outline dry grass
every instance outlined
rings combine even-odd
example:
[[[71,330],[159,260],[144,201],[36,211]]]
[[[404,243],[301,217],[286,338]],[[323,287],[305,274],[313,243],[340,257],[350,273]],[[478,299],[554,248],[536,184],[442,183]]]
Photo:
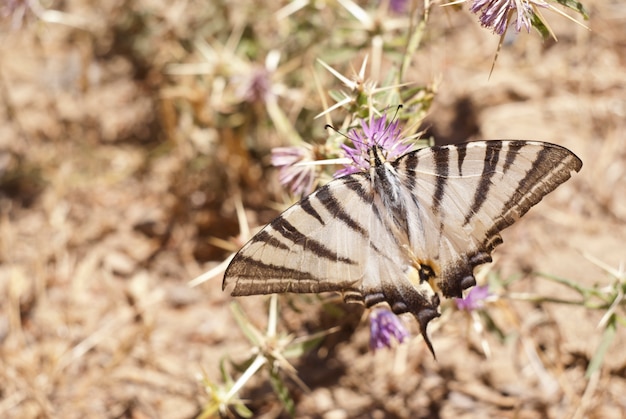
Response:
[[[216,237],[237,246],[236,202],[243,199],[251,225],[260,225],[276,214],[271,203],[281,194],[273,171],[266,171],[269,148],[284,143],[271,127],[258,128],[264,109],[233,112],[237,105],[215,94],[217,79],[164,76],[168,63],[202,61],[192,45],[195,38],[221,40],[244,27],[228,27],[212,2],[104,2],[65,1],[67,12],[84,19],[87,31],[30,17],[19,29],[0,32],[0,382],[0,417],[87,417],[196,417],[208,399],[199,377],[204,374],[220,383],[219,362],[225,355],[241,362],[250,347],[234,323],[219,276],[193,289],[186,282],[220,263],[229,253],[211,244]],[[547,14],[560,42],[545,41],[525,34],[502,48],[493,76],[488,76],[498,39],[479,27],[469,13],[434,8],[430,30],[409,77],[422,83],[441,80],[428,123],[439,139],[516,138],[548,140],[573,149],[584,161],[583,170],[504,234],[505,244],[498,249],[489,273],[504,278],[523,275],[512,290],[565,297],[569,291],[530,274],[538,270],[587,285],[611,283],[612,277],[581,255],[587,253],[616,269],[624,261],[626,232],[626,7],[620,3],[589,0],[591,33],[556,15]],[[626,409],[626,338],[620,329],[599,373],[586,380],[584,372],[602,337],[596,326],[603,313],[573,306],[501,301],[489,312],[509,336],[505,341],[484,333],[493,354],[489,360],[482,356],[480,339],[463,313],[450,311],[432,324],[431,335],[439,357],[435,363],[419,338],[393,351],[368,353],[368,329],[356,307],[342,307],[353,321],[311,354],[292,361],[310,393],[293,386],[299,417],[621,417]],[[338,322],[314,305],[295,300],[302,313],[285,307],[280,326],[299,334],[320,330]],[[325,122],[311,118],[323,108],[311,85],[310,91],[289,91],[287,118],[304,114],[319,139]],[[278,417],[282,411],[268,383],[259,377],[241,392],[259,416]],[[255,16],[243,0],[233,3],[231,20],[266,19],[275,8],[263,5]],[[240,301],[257,326],[264,327],[266,298],[256,297]],[[310,51],[288,69],[305,69],[300,78],[310,83],[315,53]],[[288,39],[289,35],[268,24],[258,38]],[[248,119],[229,124],[224,121],[244,113]],[[254,153],[248,153],[251,132],[256,134]],[[226,46],[220,53],[226,62],[233,59]],[[310,19],[328,19],[322,10]]]

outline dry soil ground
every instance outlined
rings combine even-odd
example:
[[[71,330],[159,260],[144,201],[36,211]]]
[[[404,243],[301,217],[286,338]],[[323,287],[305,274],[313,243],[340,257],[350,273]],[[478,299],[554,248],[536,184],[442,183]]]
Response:
[[[187,418],[199,415],[208,397],[199,379],[202,374],[219,383],[219,361],[226,355],[241,361],[251,347],[234,322],[229,306],[232,299],[221,292],[221,275],[191,289],[187,281],[216,266],[229,254],[212,244],[211,238],[231,240],[239,234],[229,176],[238,169],[219,170],[215,165],[228,163],[227,132],[215,139],[214,159],[196,159],[188,138],[202,138],[204,121],[180,121],[168,98],[187,95],[193,107],[203,103],[191,87],[164,77],[165,64],[185,57],[174,46],[177,38],[192,38],[183,22],[203,16],[203,2],[103,1],[97,6],[76,0],[52,4],[85,21],[85,29],[43,21],[27,11],[26,20],[12,29],[6,17],[0,42],[0,416],[20,418],[150,417]],[[536,34],[520,36],[504,45],[491,78],[487,77],[498,40],[466,12],[450,13],[434,8],[433,29],[420,52],[412,77],[423,82],[442,81],[428,121],[438,140],[505,138],[538,139],[558,143],[576,152],[584,162],[583,170],[507,231],[489,272],[502,278],[519,277],[509,291],[575,299],[577,293],[534,275],[537,270],[585,285],[612,284],[616,279],[590,261],[586,253],[617,270],[626,259],[626,5],[617,1],[589,0],[590,32],[553,13],[546,13],[560,41],[541,41]],[[298,417],[518,417],[623,417],[626,410],[626,336],[620,328],[599,373],[587,380],[584,373],[602,338],[597,325],[603,313],[578,306],[516,302],[504,298],[490,306],[490,313],[507,335],[503,340],[490,333],[482,334],[493,354],[484,357],[480,338],[465,313],[449,310],[429,330],[439,358],[435,362],[419,337],[394,350],[371,353],[368,349],[369,330],[358,306],[339,306],[349,315],[341,320],[325,314],[317,302],[294,301],[300,312],[284,304],[279,328],[299,335],[340,324],[343,328],[310,354],[291,360],[310,392],[291,384]],[[267,380],[258,376],[241,393],[259,417],[284,416]],[[251,297],[240,302],[257,327],[265,327],[267,297]],[[271,189],[241,190],[242,195],[276,196],[276,172],[266,172]],[[247,211],[253,225],[267,222],[276,211]]]

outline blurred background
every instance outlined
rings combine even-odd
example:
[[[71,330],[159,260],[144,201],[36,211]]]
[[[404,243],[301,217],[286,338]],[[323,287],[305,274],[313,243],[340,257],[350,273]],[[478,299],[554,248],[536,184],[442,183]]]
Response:
[[[0,4],[0,363],[0,416],[22,418],[189,418],[199,416],[212,397],[202,381],[225,384],[219,369],[222,358],[242,362],[252,348],[234,321],[229,304],[233,299],[222,292],[219,265],[245,242],[237,207],[252,229],[267,223],[292,201],[269,160],[271,149],[303,141],[323,146],[328,122],[344,127],[341,109],[313,118],[334,104],[339,90],[350,91],[316,60],[321,59],[351,80],[368,56],[367,78],[384,84],[388,70],[404,60],[401,43],[411,23],[409,13],[391,10],[388,3],[359,1],[368,18],[349,11],[344,1],[287,2],[160,0],[47,1],[3,0]],[[579,301],[577,292],[541,277],[539,272],[586,286],[612,287],[623,283],[626,254],[626,5],[618,1],[587,0],[589,30],[548,9],[542,12],[559,41],[534,33],[506,34],[491,74],[500,38],[481,26],[467,6],[430,6],[428,21],[404,78],[420,87],[420,129],[439,143],[508,138],[550,141],[570,148],[584,161],[584,169],[503,234],[504,242],[481,277],[511,283],[516,296],[543,295],[545,300],[521,301],[503,295],[489,310],[491,324],[452,309],[431,324],[431,338],[439,359],[435,361],[419,337],[391,351],[369,352],[369,329],[361,307],[338,304],[330,311],[315,298],[287,299],[280,310],[279,330],[300,336],[339,326],[317,349],[291,361],[308,391],[287,379],[297,417],[328,418],[369,417],[621,417],[626,408],[626,335],[618,327],[611,342],[600,323],[607,308],[549,303],[550,296]],[[287,416],[266,378],[260,373],[238,393],[257,418]],[[247,297],[238,301],[256,327],[265,328],[268,297]],[[607,351],[591,378],[584,375],[604,341]],[[188,282],[214,268],[214,277],[193,288]],[[613,312],[624,316],[621,292]],[[423,16],[424,4],[416,2],[417,16]],[[415,337],[418,327],[408,318]]]

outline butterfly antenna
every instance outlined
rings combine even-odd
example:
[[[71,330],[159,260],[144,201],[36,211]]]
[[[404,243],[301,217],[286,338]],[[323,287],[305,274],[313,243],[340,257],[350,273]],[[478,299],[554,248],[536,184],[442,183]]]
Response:
[[[350,139],[347,135],[340,131],[330,124],[326,124],[324,128],[327,129],[331,129],[331,130],[345,138],[350,140]]]
[[[357,143],[361,145],[367,146],[365,143],[361,142],[356,139],[351,138],[344,133],[340,131],[333,126],[329,124],[325,124],[325,129],[330,129],[341,136],[350,141],[353,143]]]
[[[398,115],[399,111],[399,110],[403,108],[403,105],[401,104],[399,104],[396,109],[396,110],[392,119],[392,122],[396,122],[395,121]]]
[[[392,118],[391,119],[388,124],[386,124],[384,132],[383,130],[383,135],[381,135],[381,139],[382,138],[388,133],[388,131],[393,123],[397,120],[398,116],[399,110],[403,108],[402,104],[397,105],[397,106]],[[395,143],[393,146],[395,147]]]

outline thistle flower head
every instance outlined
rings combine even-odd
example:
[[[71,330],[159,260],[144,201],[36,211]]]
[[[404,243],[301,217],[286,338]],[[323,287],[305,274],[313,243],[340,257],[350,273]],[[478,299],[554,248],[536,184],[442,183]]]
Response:
[[[488,286],[476,286],[471,290],[465,298],[456,298],[455,301],[458,309],[470,312],[480,309],[484,307],[485,301],[490,295]]]
[[[398,343],[402,343],[409,335],[409,333],[399,318],[389,310],[385,309],[376,309],[371,312],[370,317],[370,349],[373,351],[380,349],[384,347],[391,348],[394,338]]]
[[[276,147],[272,149],[271,161],[272,165],[280,168],[279,180],[282,185],[288,186],[294,194],[301,195],[311,193],[315,178],[315,166],[306,162],[313,162],[311,150],[301,146],[291,146],[289,147]]]
[[[469,10],[476,14],[480,13],[479,19],[483,27],[490,28],[498,35],[503,35],[506,31],[510,23],[513,17],[516,24],[515,28],[517,32],[520,32],[523,26],[529,33],[532,23],[533,13],[533,7],[547,7],[547,3],[542,0],[474,0]]]
[[[404,143],[402,138],[398,119],[387,125],[386,116],[379,118],[373,118],[368,124],[364,119],[361,123],[361,132],[354,129],[347,134],[352,143],[353,147],[344,144],[340,145],[346,157],[352,161],[344,167],[335,173],[335,177],[342,176],[358,172],[366,172],[370,169],[369,151],[372,146],[377,146],[382,150],[388,160],[394,160],[409,151],[413,145]]]

